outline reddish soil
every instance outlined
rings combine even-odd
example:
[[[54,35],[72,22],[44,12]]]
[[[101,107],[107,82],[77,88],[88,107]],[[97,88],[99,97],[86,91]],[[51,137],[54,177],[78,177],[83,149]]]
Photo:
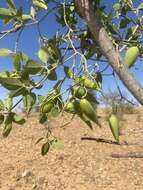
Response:
[[[43,141],[36,145],[35,144],[36,140],[41,137],[45,137],[47,128],[39,124],[38,123],[36,115],[29,118],[24,126],[15,125],[11,133],[8,138],[1,138],[0,143],[0,190],[30,190],[34,189],[39,190],[143,190],[143,158],[112,158],[111,153],[125,154],[131,152],[143,153],[143,144],[142,140],[143,128],[143,116],[140,112],[139,114],[129,115],[125,115],[121,125],[122,129],[121,134],[121,143],[127,142],[131,145],[119,145],[101,142],[96,142],[93,138],[101,138],[110,142],[110,140],[114,141],[108,125],[104,117],[101,118],[102,130],[95,125],[93,132],[81,121],[76,117],[71,124],[63,128],[60,128],[62,121],[66,121],[69,116],[51,121],[49,123],[55,136],[63,141],[64,147],[61,149],[55,149],[51,148],[49,152],[46,156],[41,156],[40,151]],[[93,139],[90,140],[81,140],[81,137],[89,137]]]

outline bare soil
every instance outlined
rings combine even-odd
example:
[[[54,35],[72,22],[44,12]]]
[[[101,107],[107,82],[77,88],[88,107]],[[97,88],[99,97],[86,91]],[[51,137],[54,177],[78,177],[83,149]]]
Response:
[[[39,190],[143,190],[143,158],[112,158],[110,154],[126,154],[131,152],[136,153],[143,153],[143,114],[142,110],[139,114],[129,115],[125,115],[121,124],[121,135],[120,139],[122,145],[118,145],[110,143],[114,140],[104,116],[100,119],[103,127],[100,130],[95,124],[93,132],[79,119],[75,118],[71,124],[65,127],[59,128],[63,121],[66,122],[70,116],[68,115],[62,118],[51,121],[45,126],[39,124],[36,115],[34,115],[28,119],[26,124],[22,126],[15,125],[11,133],[8,138],[0,138],[0,190],[30,190],[34,189]],[[57,138],[62,140],[64,145],[63,149],[55,149],[51,148],[49,152],[46,156],[41,156],[40,150],[44,141],[41,141],[38,145],[34,145],[38,138],[45,137],[48,124],[52,129],[53,133]],[[103,139],[103,142],[96,142],[97,137]],[[128,145],[125,144],[126,141]]]

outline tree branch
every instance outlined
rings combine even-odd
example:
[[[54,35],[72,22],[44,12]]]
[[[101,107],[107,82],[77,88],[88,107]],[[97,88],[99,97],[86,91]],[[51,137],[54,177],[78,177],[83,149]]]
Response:
[[[89,28],[95,39],[100,47],[103,54],[107,59],[109,63],[117,74],[121,80],[127,88],[138,101],[143,105],[143,88],[129,72],[128,68],[127,67],[121,59],[105,29],[104,28],[101,23],[100,20],[99,16],[93,8],[93,6],[90,0],[75,0],[79,10],[83,16]]]
[[[111,157],[116,158],[143,158],[143,152],[129,152],[127,153],[113,153],[112,152]]]

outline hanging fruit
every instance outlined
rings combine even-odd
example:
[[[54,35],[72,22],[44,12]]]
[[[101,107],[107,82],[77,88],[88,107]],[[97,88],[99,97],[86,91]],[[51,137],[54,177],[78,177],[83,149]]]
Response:
[[[139,50],[137,46],[133,46],[133,47],[128,48],[128,50],[127,50],[125,55],[124,62],[127,64],[128,68],[132,67],[136,61],[138,57],[139,53]]]

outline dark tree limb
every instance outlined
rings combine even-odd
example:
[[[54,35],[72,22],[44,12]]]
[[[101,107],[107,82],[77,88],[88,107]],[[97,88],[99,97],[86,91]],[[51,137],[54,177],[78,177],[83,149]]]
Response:
[[[88,26],[96,41],[100,47],[103,54],[107,59],[109,63],[113,69],[117,74],[123,83],[136,99],[143,105],[143,88],[129,72],[128,68],[127,67],[121,59],[108,34],[105,29],[102,25],[99,17],[93,8],[92,1],[88,0],[75,0],[76,3],[78,8],[86,22]]]
[[[81,137],[81,140],[94,141],[96,141],[98,143],[102,143],[115,145],[126,146],[134,146],[143,147],[143,143],[139,142],[127,143],[129,142],[125,141],[119,143],[115,141],[105,139],[101,138],[91,137]]]

